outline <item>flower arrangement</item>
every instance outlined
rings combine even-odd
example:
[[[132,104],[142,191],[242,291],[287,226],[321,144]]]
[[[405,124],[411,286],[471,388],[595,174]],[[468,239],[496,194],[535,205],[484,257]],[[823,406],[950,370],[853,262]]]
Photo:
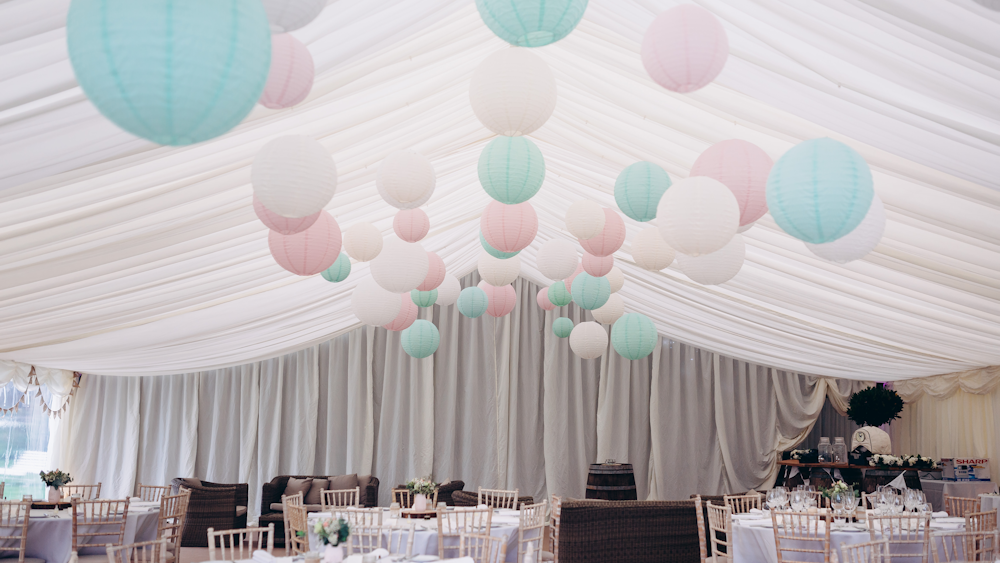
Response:
[[[803,463],[816,463],[818,460],[818,450],[814,449],[797,449],[791,451],[789,455],[790,459],[797,460]]]
[[[419,478],[413,478],[406,482],[406,488],[413,494],[421,494],[427,496],[433,495],[434,491],[437,489],[438,485],[431,480],[430,476]]]
[[[337,546],[348,539],[350,535],[350,526],[342,517],[335,520],[331,518],[315,522],[314,531],[320,539],[324,545]]]
[[[73,481],[72,478],[69,474],[58,469],[47,472],[41,471],[40,474],[41,479],[46,485],[46,486],[59,488]]]
[[[851,488],[842,480],[837,480],[830,488],[826,488],[820,487],[819,489],[822,495],[823,496],[828,498],[832,496],[836,492],[845,493]]]
[[[938,463],[934,460],[921,455],[907,455],[897,456],[882,454],[874,454],[869,459],[869,466],[886,466],[933,469],[938,467]]]
[[[862,427],[867,426],[878,427],[898,418],[903,408],[903,401],[896,391],[885,388],[881,383],[876,386],[864,389],[853,394],[850,399],[847,415],[850,419]]]

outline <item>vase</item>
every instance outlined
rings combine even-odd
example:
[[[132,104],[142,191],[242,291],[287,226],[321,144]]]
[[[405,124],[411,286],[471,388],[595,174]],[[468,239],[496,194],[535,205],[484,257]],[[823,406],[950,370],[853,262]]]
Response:
[[[48,489],[47,499],[49,503],[58,503],[61,499],[61,493],[59,487],[50,486]]]
[[[340,563],[344,560],[343,547],[339,546],[326,545],[324,553],[324,563]]]
[[[427,510],[427,499],[426,495],[422,494],[416,494],[414,499],[413,506],[414,511],[422,512]]]

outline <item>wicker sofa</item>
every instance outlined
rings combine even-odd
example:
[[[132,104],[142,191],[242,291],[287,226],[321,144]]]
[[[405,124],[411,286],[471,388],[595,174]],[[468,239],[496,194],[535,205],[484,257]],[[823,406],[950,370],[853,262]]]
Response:
[[[181,539],[181,547],[208,547],[207,528],[223,530],[245,528],[247,524],[248,484],[218,484],[194,478],[174,478],[171,483],[173,495],[177,493],[182,486],[192,491]]]
[[[261,510],[259,521],[261,526],[266,526],[270,523],[275,523],[275,546],[284,546],[284,523],[283,512],[281,508],[281,499],[290,478],[301,479],[336,479],[341,482],[346,476],[304,476],[282,475],[273,478],[270,482],[263,484],[261,498]],[[375,477],[370,475],[356,476],[360,496],[359,503],[365,507],[374,507],[378,505],[379,480]],[[320,510],[318,506],[307,505],[307,510],[312,511]],[[353,488],[346,485],[337,485],[347,488]]]

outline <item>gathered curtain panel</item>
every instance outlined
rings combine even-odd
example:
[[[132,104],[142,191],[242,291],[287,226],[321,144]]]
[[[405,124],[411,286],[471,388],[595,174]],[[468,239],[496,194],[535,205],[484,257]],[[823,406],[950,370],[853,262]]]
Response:
[[[55,465],[69,469],[77,482],[104,482],[109,497],[132,494],[138,484],[163,484],[177,476],[193,476],[215,482],[249,482],[251,514],[257,514],[261,484],[280,474],[373,474],[381,480],[380,504],[388,504],[391,488],[411,477],[431,475],[437,480],[463,479],[467,487],[514,488],[540,499],[550,493],[583,498],[590,464],[611,459],[634,465],[639,499],[683,499],[692,493],[719,494],[769,486],[776,474],[780,452],[800,442],[810,432],[827,399],[843,411],[848,397],[866,383],[792,373],[733,359],[665,338],[648,358],[626,361],[611,349],[598,360],[583,360],[550,330],[553,319],[568,315],[575,323],[593,319],[590,313],[572,305],[547,313],[536,306],[537,286],[521,278],[515,282],[519,298],[513,313],[503,318],[466,319],[453,307],[420,309],[420,315],[439,326],[442,341],[436,354],[424,359],[411,358],[401,349],[398,333],[368,326],[284,356],[219,370],[169,376],[118,377],[86,375],[56,439]],[[479,282],[477,272],[462,279],[466,288]]]

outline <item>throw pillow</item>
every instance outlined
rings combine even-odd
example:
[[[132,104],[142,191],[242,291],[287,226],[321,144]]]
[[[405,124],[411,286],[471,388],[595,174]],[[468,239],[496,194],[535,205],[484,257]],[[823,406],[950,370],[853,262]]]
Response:
[[[321,491],[325,489],[329,489],[329,479],[324,479],[314,478],[308,492],[305,497],[305,504],[309,505],[310,504],[317,505],[321,504]]]
[[[309,478],[304,479],[290,478],[289,479],[283,494],[285,496],[292,496],[302,492],[304,496],[309,490],[313,479]]]
[[[349,474],[351,475],[333,476],[329,477],[329,490],[338,490],[353,489],[359,486],[357,474]]]

